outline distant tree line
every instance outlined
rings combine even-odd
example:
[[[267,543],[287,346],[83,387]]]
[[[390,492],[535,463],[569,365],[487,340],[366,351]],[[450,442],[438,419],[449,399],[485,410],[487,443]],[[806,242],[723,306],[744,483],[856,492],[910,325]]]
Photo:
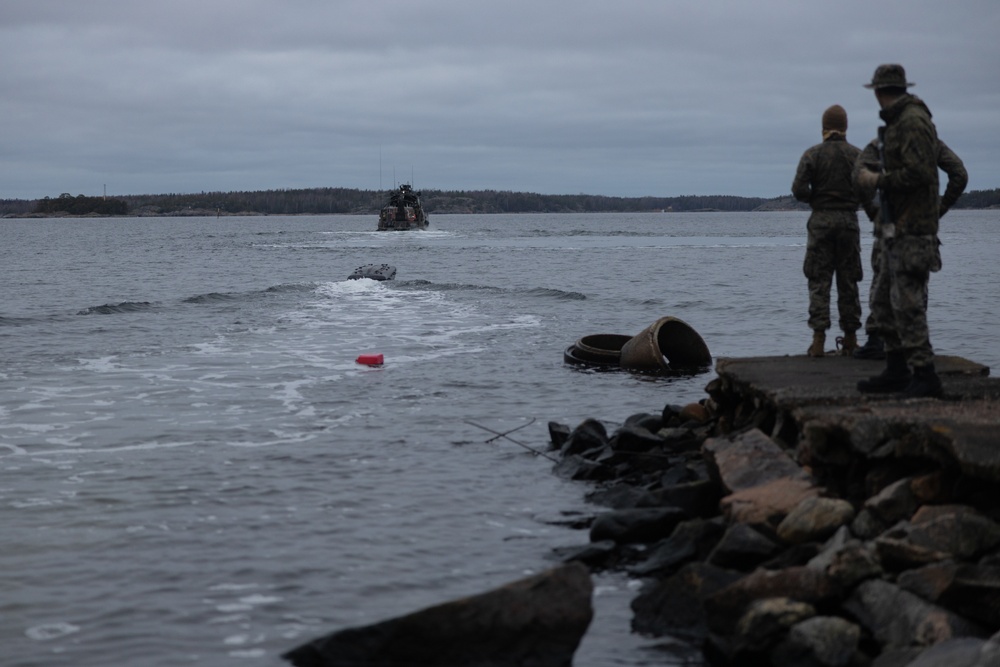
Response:
[[[990,190],[975,190],[964,193],[955,204],[955,208],[977,209],[992,208],[1000,208],[1000,189],[992,189]]]
[[[120,199],[101,197],[88,197],[81,194],[74,197],[68,193],[64,193],[54,200],[47,197],[37,201],[34,212],[42,214],[92,215],[104,216],[125,215],[129,213],[128,203]]]
[[[550,195],[522,192],[488,190],[466,191],[438,190],[423,190],[420,195],[423,206],[430,213],[548,213],[571,212],[623,212],[661,210],[685,211],[700,210],[744,211],[752,210],[769,200],[732,196],[687,196],[667,198],[648,197],[632,198],[589,195]],[[228,214],[249,213],[273,215],[324,214],[373,214],[387,203],[389,192],[336,188],[315,188],[245,192],[122,196],[134,213],[165,214],[188,210],[215,211]]]
[[[207,192],[191,194],[129,195],[110,198],[63,194],[58,197],[38,200],[0,200],[0,215],[127,215],[134,216],[229,215],[374,214],[387,202],[389,192],[341,188],[310,188],[257,191]],[[725,195],[691,195],[672,197],[614,197],[582,194],[572,195],[551,195],[523,192],[488,190],[465,191],[443,190],[423,190],[421,196],[424,207],[430,213],[568,213],[669,211],[682,212],[716,210],[724,211],[784,210],[804,207],[787,196],[772,198],[744,197]],[[1000,189],[969,191],[959,199],[955,208],[1000,208]]]

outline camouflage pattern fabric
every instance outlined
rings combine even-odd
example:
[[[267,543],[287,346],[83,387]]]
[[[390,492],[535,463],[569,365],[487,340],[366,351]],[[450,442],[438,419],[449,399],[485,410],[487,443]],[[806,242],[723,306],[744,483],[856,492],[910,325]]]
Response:
[[[808,202],[813,211],[807,224],[808,233],[806,254],[803,267],[809,290],[809,327],[815,331],[825,331],[831,327],[830,304],[831,288],[835,278],[837,283],[839,326],[845,332],[854,332],[861,326],[861,309],[857,284],[863,276],[860,254],[860,233],[857,218],[860,197],[853,183],[853,170],[862,151],[847,142],[843,134],[835,133],[821,143],[807,149],[800,160],[792,186],[792,194],[800,201]]]
[[[803,270],[808,282],[809,294],[809,327],[815,331],[825,331],[831,327],[830,304],[832,282],[836,278],[838,300],[839,328],[845,332],[855,331],[861,327],[861,310],[858,283],[863,277],[861,258],[860,235],[856,213],[852,211],[816,211],[811,215],[807,226],[808,230],[807,247]]]
[[[880,116],[886,123],[884,142],[885,172],[880,180],[880,185],[889,205],[896,236],[937,234],[940,203],[939,197],[938,160],[939,142],[929,109],[917,96],[904,94],[892,105],[880,111]]]
[[[945,172],[948,178],[946,187],[940,201],[939,216],[943,217],[963,193],[968,183],[968,174],[963,162],[952,149],[939,139],[938,144],[937,165],[939,169]],[[871,256],[871,266],[873,273],[872,283],[869,295],[869,312],[863,329],[869,334],[878,334],[873,313],[873,301],[879,273],[879,257],[881,253],[881,242],[880,217],[877,201],[869,192],[869,198],[862,200],[867,215],[874,224],[874,240]],[[865,164],[878,165],[878,155],[877,138],[866,146],[856,164],[855,173]]]
[[[957,201],[966,188],[968,181],[968,173],[961,159],[952,149],[939,139],[936,159],[937,167],[946,173],[948,178],[945,193],[941,196],[939,206],[939,218],[944,216]],[[878,202],[874,192],[862,192],[862,204],[870,221],[875,225],[874,233],[877,239],[885,235],[880,228],[881,223]],[[873,139],[863,150],[855,165],[854,172],[855,177],[860,169],[866,166],[877,172],[879,161],[877,139]],[[874,257],[872,262],[875,269]]]
[[[928,296],[929,270],[920,270],[921,265],[935,266],[932,257],[937,248],[938,242],[936,236],[928,235],[920,237],[905,237],[880,240],[879,265],[874,278],[870,300],[873,327],[884,340],[886,351],[905,350],[909,364],[916,368],[933,363],[933,349],[930,342],[926,313]]]
[[[878,265],[870,299],[874,328],[884,341],[886,352],[902,350],[912,368],[921,368],[932,364],[934,355],[927,323],[927,307],[929,274],[942,268],[937,235],[941,205],[939,194],[938,163],[941,146],[929,109],[916,96],[905,94],[879,112],[886,125],[884,135],[884,173],[880,176],[879,184],[891,215],[881,220]]]

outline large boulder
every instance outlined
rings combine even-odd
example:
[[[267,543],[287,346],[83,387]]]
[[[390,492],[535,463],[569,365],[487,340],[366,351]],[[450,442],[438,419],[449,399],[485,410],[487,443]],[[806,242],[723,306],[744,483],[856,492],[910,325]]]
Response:
[[[854,517],[854,507],[845,500],[834,498],[809,497],[791,510],[777,527],[777,534],[783,540],[789,543],[799,543],[822,540],[831,536],[842,526],[851,522]]]
[[[801,665],[807,665],[819,667],[846,667],[851,664],[858,664],[855,660],[861,633],[858,626],[842,618],[830,616],[816,616],[798,623],[791,628],[787,637],[772,653],[772,663],[790,667]]]
[[[704,607],[707,617],[708,626],[714,633],[729,634],[735,630],[740,619],[753,603],[762,599],[782,597],[814,605],[818,605],[831,601],[837,592],[832,582],[824,572],[806,567],[793,567],[782,570],[773,570],[758,569],[707,597],[704,601]]]
[[[817,497],[821,490],[806,479],[781,478],[761,485],[739,490],[721,499],[719,508],[730,521],[750,524],[770,534],[776,534],[777,527],[787,514],[808,498]]]
[[[909,647],[913,645],[928,646],[959,637],[985,637],[984,629],[972,622],[943,608],[926,601],[892,583],[878,579],[862,582],[844,604],[844,608],[886,649],[896,649]]]
[[[989,628],[1000,628],[1000,568],[974,564],[961,564],[949,561],[907,571],[900,575],[897,582],[901,587],[918,595],[922,598],[956,612]]]
[[[587,419],[572,430],[562,443],[560,453],[564,456],[575,454],[583,454],[591,450],[599,449],[608,444],[608,437],[605,427],[600,421],[593,419]],[[553,441],[556,439],[553,433]]]
[[[644,589],[631,603],[633,613],[632,629],[637,633],[653,636],[669,636],[695,641],[704,640],[708,635],[704,602],[707,597],[741,577],[741,573],[694,561],[686,565],[670,577],[656,580]]]
[[[945,641],[923,652],[912,661],[908,663],[905,667],[994,667],[1000,664],[1000,633],[987,640],[962,638]]]
[[[703,449],[715,475],[719,480],[727,493],[733,493],[750,488],[759,487],[777,480],[788,479],[810,481],[810,477],[780,446],[758,429],[753,429],[732,438],[709,438],[704,444]]]
[[[669,537],[651,546],[647,556],[638,564],[628,569],[629,573],[636,576],[664,575],[679,568],[683,564],[696,558],[701,559],[712,549],[723,533],[723,527],[719,521],[699,519],[681,522]]]
[[[571,563],[482,594],[449,602],[368,626],[341,630],[301,645],[281,656],[297,667],[429,667],[519,667],[525,665],[541,667],[567,667],[593,617],[591,598],[593,587],[586,565]]]

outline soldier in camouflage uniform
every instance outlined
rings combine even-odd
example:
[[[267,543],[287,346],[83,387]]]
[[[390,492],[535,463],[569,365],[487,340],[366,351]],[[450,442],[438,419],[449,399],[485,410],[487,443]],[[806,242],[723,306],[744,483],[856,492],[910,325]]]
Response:
[[[940,139],[936,165],[949,177],[939,208],[939,218],[943,217],[963,193],[968,181],[968,175],[961,158]],[[875,291],[871,289],[869,297],[870,310],[864,326],[867,336],[866,343],[855,350],[853,356],[859,359],[885,359],[886,355],[881,336],[878,332],[871,306]],[[870,221],[874,223],[874,239],[871,257],[871,265],[873,272],[872,287],[878,284],[878,269],[882,234],[878,204],[874,199],[862,202]],[[867,145],[855,166],[856,173],[866,164],[877,170],[879,161],[877,138]]]
[[[860,392],[890,392],[902,390],[907,397],[940,396],[942,383],[936,373],[926,316],[929,274],[942,268],[937,235],[940,204],[937,164],[939,142],[929,109],[919,98],[908,93],[905,72],[900,64],[879,65],[868,87],[874,89],[885,125],[880,131],[882,161],[878,171],[865,164],[857,172],[856,182],[863,192],[880,191],[882,216],[878,281],[873,287],[872,312],[877,328],[885,343],[887,366],[881,374],[857,383]]]
[[[852,172],[861,151],[846,141],[847,113],[840,105],[833,105],[825,111],[822,118],[823,142],[807,149],[801,158],[792,185],[792,193],[798,201],[808,202],[812,210],[807,226],[808,231],[806,255],[803,268],[809,287],[809,325],[814,333],[807,355],[817,357],[824,355],[826,331],[831,327],[830,310],[830,294],[834,276],[837,282],[839,325],[845,335],[842,340],[842,352],[849,355],[856,346],[856,332],[861,326],[861,309],[857,284],[863,276],[860,254],[860,237],[857,213],[860,198],[852,177]]]

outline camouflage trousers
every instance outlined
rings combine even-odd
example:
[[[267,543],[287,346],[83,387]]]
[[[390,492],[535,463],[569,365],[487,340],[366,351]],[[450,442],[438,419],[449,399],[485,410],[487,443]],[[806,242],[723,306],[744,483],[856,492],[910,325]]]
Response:
[[[832,284],[836,278],[839,325],[843,332],[854,332],[861,327],[861,309],[858,285],[863,276],[861,261],[860,236],[856,214],[852,211],[815,211],[809,219],[806,255],[803,267],[809,290],[809,327],[815,331],[825,331],[831,327],[830,304]]]
[[[911,367],[920,367],[933,363],[933,349],[930,342],[927,318],[928,289],[930,272],[939,270],[941,266],[937,238],[932,236],[877,239],[872,258],[877,264],[871,288],[870,303],[873,332],[883,338],[887,351],[903,350]]]

